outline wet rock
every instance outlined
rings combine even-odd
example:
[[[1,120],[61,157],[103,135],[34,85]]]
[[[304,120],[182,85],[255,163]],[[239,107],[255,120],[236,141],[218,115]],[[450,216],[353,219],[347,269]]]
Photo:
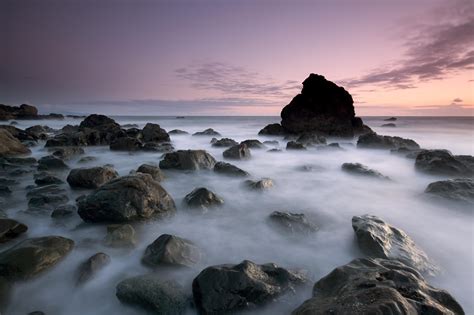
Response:
[[[75,125],[72,125],[68,124],[61,128],[61,133],[70,134],[75,133],[79,131],[79,126]]]
[[[171,143],[165,143],[167,142],[160,143],[152,142],[148,142],[144,144],[142,148],[143,151],[154,152],[159,152],[166,153],[174,151],[174,148]]]
[[[16,180],[9,178],[4,177],[0,177],[0,185],[10,186],[15,185],[17,185],[19,182]]]
[[[229,147],[234,146],[239,144],[234,140],[229,138],[225,138],[219,139],[213,138],[211,141],[212,146],[215,147]]]
[[[389,118],[383,120],[385,121],[395,121],[398,119],[395,117],[391,117]]]
[[[57,207],[52,211],[51,216],[52,218],[57,219],[61,219],[73,216],[77,211],[77,209],[74,205],[66,204],[65,205],[61,205]]]
[[[275,136],[282,136],[286,134],[288,132],[278,123],[273,123],[275,124],[270,124],[261,129],[258,134],[260,135]]]
[[[91,222],[125,222],[149,219],[163,216],[173,214],[176,210],[175,204],[172,198],[160,184],[147,174],[138,173],[135,175],[124,176],[115,179],[103,185],[89,195],[83,198],[78,201],[78,213],[84,221]]]
[[[112,131],[120,129],[120,125],[113,120],[113,119],[108,117],[104,115],[94,114],[88,116],[80,123],[79,127],[80,131],[82,128],[82,130],[86,128],[104,131]]]
[[[206,130],[194,133],[193,136],[220,136],[221,134],[213,129],[211,128],[206,129]]]
[[[0,120],[21,119],[34,119],[38,117],[38,111],[36,107],[30,105],[24,104],[23,104],[19,106],[11,106],[0,104]]]
[[[169,169],[190,170],[213,169],[216,161],[210,154],[203,150],[179,150],[175,152],[164,154],[164,159],[160,161],[159,165],[161,169]]]
[[[64,183],[61,179],[47,172],[41,172],[34,175],[35,184],[39,186],[42,186],[54,184],[59,185]]]
[[[28,148],[17,139],[11,135],[8,131],[1,129],[0,130],[0,156],[12,156],[16,155],[27,154],[31,152]]]
[[[194,243],[189,240],[172,235],[167,234],[163,234],[147,247],[142,260],[143,263],[151,267],[168,266],[182,266],[189,267],[199,262],[201,258],[201,251]]]
[[[415,164],[415,168],[420,171],[431,174],[452,176],[469,177],[474,175],[474,157],[470,156],[455,156],[446,150],[422,150],[416,157]]]
[[[38,170],[64,170],[69,168],[62,159],[56,157],[51,155],[47,156],[45,156],[39,159],[38,162]]]
[[[381,127],[392,127],[390,128],[396,127],[396,124],[392,123],[388,123],[386,124],[382,124]]]
[[[134,247],[136,244],[136,234],[134,229],[131,225],[127,224],[121,225],[116,224],[112,225],[107,225],[107,234],[105,240],[105,245],[112,247]]]
[[[375,170],[371,169],[364,165],[360,163],[343,163],[341,167],[342,170],[348,173],[356,175],[371,177],[382,179],[389,179],[389,177],[385,176],[379,172]]]
[[[379,135],[374,132],[370,132],[372,133],[367,133],[359,137],[357,143],[357,147],[362,148],[385,149],[395,149],[402,148],[415,149],[419,149],[420,147],[416,142],[410,139],[405,139],[400,137],[392,136],[385,136]]]
[[[143,129],[142,131],[143,139],[144,142],[169,142],[170,138],[168,134],[165,130],[160,127],[160,125],[151,123],[147,123]]]
[[[231,147],[223,152],[223,154],[224,158],[231,159],[241,160],[250,159],[251,155],[250,149],[244,144],[240,144]]]
[[[306,147],[301,143],[299,143],[295,141],[289,141],[286,146],[286,150],[306,150]]]
[[[403,231],[395,227],[388,224],[378,217],[370,215],[365,215],[361,216],[354,216],[352,219],[352,226],[356,235],[360,249],[367,255],[372,258],[379,258],[399,260],[405,264],[421,272],[431,274],[435,274],[438,268],[431,262],[425,252],[417,246],[411,238]]]
[[[70,200],[67,195],[67,191],[57,185],[53,184],[54,185],[47,185],[38,187],[31,190],[25,195],[29,198],[28,204],[30,208],[48,208],[58,206],[66,203]]]
[[[188,132],[178,129],[174,129],[170,131],[169,130],[168,134],[177,135],[182,135],[189,134]]]
[[[214,172],[225,175],[234,176],[239,176],[243,177],[248,176],[250,174],[243,170],[232,164],[224,162],[217,162],[214,166]]]
[[[287,212],[273,211],[269,216],[268,220],[271,225],[280,231],[286,234],[290,235],[301,234],[305,235],[313,233],[317,231],[318,227],[314,223],[307,219],[306,215],[301,213],[293,213]]]
[[[115,139],[110,145],[110,150],[115,151],[136,151],[141,150],[143,145],[141,141],[135,138],[129,137],[122,137]]]
[[[256,139],[247,139],[249,140],[245,140],[240,143],[242,146],[242,144],[247,146],[250,149],[265,149],[266,147],[263,143]]]
[[[53,151],[52,155],[63,160],[68,160],[77,156],[85,153],[84,149],[80,147],[60,147],[62,148],[58,148]]]
[[[151,274],[134,277],[124,280],[117,285],[116,294],[117,298],[123,303],[140,307],[154,314],[167,315],[179,315],[184,314],[189,302],[183,287],[173,280],[164,281],[157,275]]]
[[[249,188],[249,189],[258,190],[264,190],[272,188],[274,185],[274,183],[272,179],[267,178],[263,178],[263,179],[257,181],[251,180],[247,180],[244,182],[245,186]]]
[[[259,265],[246,260],[236,265],[224,265],[212,266],[205,269],[194,279],[192,286],[194,303],[199,314],[230,314],[243,311],[277,301],[283,295],[294,292],[297,286],[304,284],[306,281],[305,277],[301,273],[288,270],[271,263]]]
[[[87,163],[92,162],[97,160],[97,157],[91,156],[86,156],[79,159],[78,163]]]
[[[76,283],[76,285],[81,285],[95,277],[97,273],[109,264],[111,260],[110,256],[104,253],[99,252],[95,254],[90,257],[80,265],[78,269],[78,273]]]
[[[28,229],[28,227],[24,224],[12,219],[2,218],[0,218],[0,243],[8,242],[9,241],[19,236],[23,233],[25,233]]]
[[[142,164],[137,170],[136,172],[147,174],[151,175],[153,179],[159,182],[161,182],[163,179],[164,181],[164,175],[160,168],[157,166],[149,164]]]
[[[34,137],[40,139],[46,139],[48,136],[48,134],[53,133],[55,130],[47,126],[35,125],[25,129],[25,132],[32,135]]]
[[[74,241],[60,236],[46,236],[42,237],[27,239],[0,253],[0,275],[9,280],[26,280],[43,272],[51,268],[67,255],[74,248]]]
[[[127,129],[136,128],[140,127],[136,124],[123,124],[125,125],[121,125],[121,127]]]
[[[208,209],[213,207],[218,206],[224,203],[224,200],[211,191],[203,187],[195,189],[187,195],[186,195],[184,199],[184,203],[188,206],[194,208]]]
[[[446,291],[432,287],[425,280],[417,271],[398,261],[379,259],[361,259],[354,260],[348,264],[337,268],[316,283],[313,289],[313,297],[292,312],[293,315],[328,314],[350,314],[354,315],[379,314],[403,315],[408,314],[451,314],[463,315],[464,311],[454,298]]]
[[[450,200],[463,202],[470,203],[474,203],[474,180],[469,178],[460,178],[456,179],[446,180],[434,182],[429,184],[425,190],[425,193],[438,196]]]
[[[79,188],[94,189],[99,187],[113,179],[118,177],[118,173],[111,167],[107,166],[97,166],[99,167],[86,168],[82,168],[72,169],[67,177],[67,181],[72,188]]]
[[[300,143],[306,146],[321,145],[325,145],[326,143],[326,138],[316,133],[307,132],[302,134],[296,139],[296,143]]]

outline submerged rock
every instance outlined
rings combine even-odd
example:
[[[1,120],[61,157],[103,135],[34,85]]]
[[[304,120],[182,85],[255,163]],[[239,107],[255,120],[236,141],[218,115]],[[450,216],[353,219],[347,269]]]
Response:
[[[188,132],[178,129],[174,129],[170,131],[169,130],[168,134],[178,135],[182,135],[189,134]]]
[[[293,315],[328,314],[349,314],[353,315],[380,314],[402,315],[409,314],[440,314],[463,315],[464,311],[455,299],[446,291],[432,287],[425,280],[416,270],[398,261],[379,259],[365,259],[361,258],[354,260],[348,264],[337,268],[316,283],[313,289],[313,297],[292,312]]]
[[[121,281],[117,286],[116,291],[117,298],[123,303],[129,304],[134,306],[138,306],[154,314],[167,315],[179,315],[184,314],[189,302],[183,287],[174,281],[163,281],[157,274],[146,275],[138,276]]]
[[[221,134],[213,129],[211,128],[206,129],[206,130],[194,133],[193,136],[220,136]]]
[[[65,162],[61,159],[55,156],[51,155],[47,156],[45,156],[39,159],[38,162],[38,170],[64,170],[69,168]]]
[[[52,211],[51,216],[52,218],[57,219],[61,219],[73,216],[77,211],[77,208],[73,205],[68,204],[64,204],[57,207]]]
[[[392,136],[385,136],[379,135],[374,132],[370,132],[360,136],[357,142],[357,147],[361,148],[384,149],[396,149],[400,148],[415,149],[419,149],[420,147],[416,142],[410,139],[405,139],[400,137]]]
[[[282,136],[287,134],[288,132],[278,123],[273,123],[275,124],[270,124],[261,129],[258,134],[260,135],[275,136]]]
[[[286,146],[286,150],[306,150],[306,147],[301,143],[294,141],[289,141]]]
[[[178,151],[165,154],[163,160],[160,161],[159,165],[161,169],[170,169],[189,170],[212,169],[217,161],[210,154],[203,150],[178,150]]]
[[[275,211],[270,214],[268,219],[270,224],[277,229],[282,232],[289,235],[302,234],[310,234],[317,231],[318,227],[312,222],[306,218],[305,214],[299,213],[282,212],[278,211]]]
[[[469,203],[474,203],[474,180],[469,178],[460,178],[456,179],[446,180],[434,182],[429,184],[425,190],[425,193],[438,196],[447,199],[455,201],[459,201]]]
[[[158,166],[153,165],[149,164],[143,164],[141,165],[140,165],[136,172],[147,174],[151,175],[153,179],[159,182],[161,182],[163,179],[164,181],[164,175],[163,173]]]
[[[94,189],[99,187],[113,179],[119,176],[117,172],[111,167],[107,166],[97,166],[99,167],[86,168],[82,168],[72,169],[67,177],[67,181],[71,187],[75,188],[79,188]]]
[[[359,246],[364,253],[373,258],[381,258],[398,260],[423,273],[434,274],[439,270],[429,259],[425,252],[417,246],[411,238],[403,231],[388,224],[378,217],[370,215],[364,215],[362,216],[354,216],[352,219],[352,226],[356,235]]]
[[[217,162],[214,166],[214,172],[221,174],[232,176],[238,176],[243,177],[250,176],[248,175],[250,174],[243,170],[232,164],[224,162]]]
[[[277,301],[283,295],[290,293],[294,293],[296,287],[305,283],[307,278],[301,273],[292,271],[279,267],[272,263],[258,265],[250,261],[246,260],[236,265],[220,265],[208,267],[202,271],[194,280],[192,286],[194,303],[199,314],[231,314],[244,311],[258,306],[262,306],[268,303]]]
[[[225,138],[219,139],[213,138],[211,141],[212,146],[215,147],[230,147],[239,144],[234,140],[229,138]]]
[[[74,245],[74,241],[60,236],[46,236],[28,239],[19,243],[7,250],[0,253],[0,276],[4,277],[9,280],[26,280],[34,276],[49,269],[55,265],[73,249]]]
[[[195,189],[187,195],[185,196],[184,201],[186,205],[190,207],[195,208],[207,209],[213,207],[218,206],[224,203],[224,200],[211,191],[204,187],[200,187]]]
[[[416,157],[415,164],[415,168],[420,171],[427,173],[439,175],[470,177],[474,175],[474,157],[470,156],[454,156],[447,150],[422,150]]]
[[[147,174],[138,173],[135,175],[124,176],[115,179],[105,184],[86,197],[78,200],[78,213],[84,221],[91,222],[126,222],[149,219],[162,216],[173,214],[176,210],[175,204],[172,198],[160,184]]]
[[[168,266],[182,266],[189,267],[197,263],[201,260],[201,251],[194,243],[189,240],[172,235],[167,234],[163,234],[147,247],[142,260],[143,263],[151,267]]]
[[[223,152],[223,157],[228,159],[232,159],[241,160],[250,159],[251,155],[250,149],[248,149],[247,145],[243,144],[239,144],[231,147]]]
[[[392,123],[388,123],[386,124],[382,124],[381,127],[393,127],[391,128],[396,127],[396,124]]]
[[[68,202],[69,198],[65,189],[55,184],[51,185],[46,185],[31,189],[26,195],[29,199],[28,204],[30,208],[48,208],[64,204]]]
[[[95,277],[97,273],[109,264],[111,260],[110,256],[104,253],[99,252],[95,254],[90,257],[79,266],[77,276],[76,285],[81,285]]]
[[[62,148],[57,148],[53,151],[52,155],[63,160],[68,160],[79,155],[81,155],[85,153],[84,149],[80,147],[60,147]]]
[[[12,219],[2,218],[0,218],[0,243],[8,242],[9,241],[19,236],[24,233],[28,230],[28,227],[24,224]]]
[[[264,190],[272,188],[274,185],[274,183],[272,179],[267,178],[263,178],[263,179],[257,181],[251,180],[247,180],[243,183],[249,188],[255,190]]]
[[[343,163],[341,167],[342,170],[351,174],[377,178],[384,179],[389,179],[389,177],[385,176],[379,172],[375,170],[371,169],[364,165],[359,163]]]
[[[398,119],[395,117],[391,117],[389,118],[383,120],[385,121],[395,121]]]
[[[105,240],[105,245],[112,247],[134,247],[136,243],[136,239],[135,232],[134,228],[129,224],[119,225],[121,224],[116,224],[112,225],[107,225],[107,234]]]
[[[17,139],[10,134],[11,133],[6,130],[2,129],[0,129],[0,157],[3,156],[12,156],[16,155],[27,154],[31,152],[28,148]]]
[[[302,134],[296,139],[296,143],[300,143],[307,146],[310,145],[325,145],[326,143],[326,138],[316,133],[307,132]]]
[[[54,184],[59,185],[65,183],[61,179],[47,172],[41,172],[34,175],[35,184],[39,186],[42,186]]]
[[[247,146],[248,148],[255,149],[265,149],[266,147],[263,143],[256,139],[247,139],[249,140],[245,140],[240,143],[242,146],[242,144]]]

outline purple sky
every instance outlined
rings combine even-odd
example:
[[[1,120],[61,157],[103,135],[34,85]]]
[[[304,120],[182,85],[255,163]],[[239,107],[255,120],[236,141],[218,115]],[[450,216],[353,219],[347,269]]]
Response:
[[[179,0],[155,1],[130,0],[0,0],[0,103],[12,104],[29,103],[36,105],[44,112],[55,112],[154,115],[278,115],[281,110],[301,88],[300,83],[312,72],[321,74],[347,88],[354,97],[358,115],[473,115],[474,93],[474,1],[402,0],[385,1],[375,0],[268,1],[260,0],[183,1]]]

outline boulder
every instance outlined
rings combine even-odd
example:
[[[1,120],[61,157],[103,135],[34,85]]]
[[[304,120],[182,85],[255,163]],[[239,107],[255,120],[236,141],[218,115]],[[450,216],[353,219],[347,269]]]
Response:
[[[95,254],[90,257],[80,265],[78,269],[77,276],[76,285],[82,285],[86,282],[94,278],[98,272],[108,265],[111,260],[110,256],[104,253],[99,252]]]
[[[52,155],[63,160],[68,160],[73,158],[79,155],[81,155],[85,153],[84,149],[80,147],[62,147],[58,148],[54,148]]]
[[[23,144],[17,139],[14,137],[7,131],[3,129],[0,129],[0,157],[3,156],[11,156],[31,153],[31,151]]]
[[[249,188],[249,189],[258,190],[264,190],[272,188],[274,185],[274,183],[272,179],[267,178],[263,178],[263,179],[255,181],[253,180],[247,180],[244,182],[245,186]]]
[[[64,170],[69,168],[65,162],[63,160],[52,155],[48,155],[50,156],[45,156],[39,159],[38,162],[38,170]]]
[[[115,151],[136,151],[141,150],[143,145],[141,141],[138,139],[130,137],[122,137],[115,139],[110,145],[110,150]]]
[[[197,132],[196,132],[192,135],[195,136],[220,136],[221,134],[213,129],[211,128],[209,128],[203,131]]]
[[[364,165],[360,163],[343,163],[341,167],[342,170],[350,174],[364,176],[377,178],[382,179],[389,179],[389,177],[385,176],[379,172],[375,170],[371,169]]]
[[[67,177],[67,181],[72,188],[79,188],[94,189],[99,187],[113,179],[119,176],[117,172],[111,167],[107,166],[97,166],[99,167],[84,168],[80,168],[72,169]]]
[[[274,123],[266,126],[262,129],[260,130],[258,134],[260,135],[269,136],[282,136],[287,134],[287,131],[278,123]]]
[[[58,206],[67,203],[69,200],[66,190],[55,184],[46,185],[31,189],[25,196],[29,199],[28,204],[30,208],[50,209],[52,207]]]
[[[112,247],[135,247],[136,243],[136,234],[134,228],[129,224],[119,225],[121,224],[116,224],[112,225],[107,225],[107,234],[105,240],[105,245]]]
[[[46,236],[27,239],[0,253],[0,276],[10,280],[26,280],[35,276],[53,267],[73,249],[74,245],[74,241],[60,236]]]
[[[306,147],[301,143],[294,141],[289,141],[286,146],[286,150],[306,150]]]
[[[55,131],[54,129],[47,126],[35,125],[25,129],[25,132],[31,135],[36,138],[45,140],[48,136],[48,134],[52,133]]]
[[[250,149],[244,144],[239,144],[231,147],[223,152],[223,157],[228,159],[232,159],[241,160],[250,159],[251,155]]]
[[[137,128],[140,127],[136,124],[131,123],[127,124],[121,125],[121,127],[127,129]]]
[[[235,265],[221,265],[206,267],[193,281],[192,287],[194,303],[199,314],[229,314],[238,313],[276,301],[283,295],[294,293],[295,289],[306,282],[306,278],[302,273],[288,270],[271,263],[259,265],[247,260]]]
[[[441,197],[445,199],[464,202],[469,203],[474,203],[474,180],[469,178],[459,178],[457,179],[445,180],[434,182],[429,184],[425,190],[425,193],[436,196]]]
[[[160,168],[157,166],[149,164],[141,164],[143,165],[139,166],[136,172],[147,174],[151,175],[153,179],[159,182],[163,181],[164,179],[164,175]]]
[[[8,242],[9,241],[19,236],[24,233],[28,230],[28,227],[24,224],[12,219],[2,218],[0,218],[0,243]]]
[[[177,135],[182,135],[189,134],[188,132],[178,129],[174,129],[170,131],[169,130],[168,134]]]
[[[354,260],[348,264],[335,269],[329,274],[321,279],[314,285],[312,298],[306,301],[302,305],[292,312],[292,315],[328,314],[349,314],[353,315],[380,314],[402,315],[409,314],[440,314],[463,315],[464,311],[457,301],[446,291],[432,287],[425,280],[421,274],[414,269],[398,261],[379,259],[367,259],[361,258]]]
[[[160,125],[151,123],[147,123],[143,129],[142,131],[143,141],[146,142],[169,142],[170,138],[168,134],[165,130],[160,127]]]
[[[204,210],[210,208],[224,204],[224,200],[211,191],[203,187],[195,189],[184,197],[184,202],[188,207],[195,208],[200,208]]]
[[[211,141],[212,146],[215,147],[229,147],[234,146],[239,144],[234,140],[229,138],[225,138],[219,139],[213,138]]]
[[[419,149],[420,147],[416,142],[410,139],[405,139],[400,137],[392,136],[385,136],[379,135],[374,132],[370,132],[359,136],[357,143],[357,147],[361,148],[382,149],[396,149],[400,148],[415,149]]]
[[[433,275],[439,270],[429,259],[425,252],[417,246],[413,240],[403,231],[395,227],[388,224],[378,217],[370,215],[364,215],[362,216],[354,216],[352,219],[352,224],[360,249],[367,255],[372,258],[378,258],[398,260],[411,267],[421,272]]]
[[[214,172],[225,175],[234,176],[238,176],[243,177],[250,176],[248,175],[250,174],[243,170],[232,164],[224,162],[217,162],[214,166]]]
[[[154,142],[148,142],[144,144],[142,148],[143,151],[154,152],[161,152],[165,153],[174,151],[174,148],[171,143],[164,142],[160,143]]]
[[[117,286],[116,291],[117,298],[123,303],[139,307],[153,314],[168,315],[178,315],[185,314],[186,309],[189,304],[189,300],[183,287],[176,282],[171,280],[165,281],[155,274],[138,276],[121,281]]]
[[[273,211],[269,216],[268,220],[271,226],[272,226],[281,232],[288,235],[305,235],[313,233],[317,231],[318,229],[317,225],[307,219],[306,215],[301,213],[293,213],[287,212]]]
[[[297,143],[300,143],[306,146],[321,145],[325,145],[326,143],[326,138],[316,133],[312,132],[308,132],[301,134],[296,140]]]
[[[59,185],[65,183],[61,179],[47,172],[42,171],[34,175],[35,184],[39,186],[51,185],[54,184]]]
[[[245,145],[250,149],[265,149],[266,147],[262,142],[256,139],[249,139],[245,140],[240,143],[241,145]]]
[[[92,129],[104,131],[114,131],[120,129],[120,125],[113,120],[113,119],[108,117],[104,115],[94,114],[88,116],[81,122],[79,126],[79,130],[83,130],[87,128]]]
[[[168,266],[180,266],[189,267],[197,263],[201,260],[201,251],[194,243],[189,240],[172,235],[164,234],[159,237],[151,244],[146,249],[142,261],[145,264],[151,267]]]
[[[216,161],[210,154],[203,150],[178,150],[178,151],[165,154],[163,160],[160,161],[159,165],[161,169],[167,169],[190,170],[213,169]]]
[[[323,135],[348,137],[352,137],[356,134],[365,132],[371,128],[364,126],[361,119],[355,116],[352,96],[343,88],[330,81],[326,80],[324,76],[315,74],[311,74],[303,83],[303,89],[288,105],[284,107],[281,113],[281,125],[287,132],[291,133],[314,132]]]
[[[470,156],[454,156],[447,150],[423,150],[416,155],[415,166],[416,169],[422,172],[437,175],[457,176],[464,177],[470,177],[474,175],[474,157]]]
[[[84,221],[91,222],[125,222],[142,220],[173,214],[176,210],[175,204],[172,198],[160,184],[147,174],[139,173],[135,175],[124,176],[115,179],[103,185],[85,198],[81,198],[78,202],[78,213]]]

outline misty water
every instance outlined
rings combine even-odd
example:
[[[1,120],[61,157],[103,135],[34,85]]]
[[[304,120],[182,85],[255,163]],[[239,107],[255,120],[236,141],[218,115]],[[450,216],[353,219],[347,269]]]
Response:
[[[56,222],[48,216],[33,215],[22,212],[28,207],[24,188],[33,183],[32,174],[25,175],[6,204],[1,206],[10,217],[25,223],[30,228],[23,238],[50,235],[60,235],[73,239],[77,246],[60,264],[33,280],[17,284],[7,314],[17,315],[39,310],[49,315],[118,314],[145,314],[140,310],[121,304],[115,295],[115,286],[123,279],[153,271],[139,262],[147,246],[163,233],[173,234],[193,241],[204,251],[203,260],[192,269],[166,270],[161,272],[162,276],[178,279],[190,292],[192,279],[207,266],[226,263],[236,264],[245,259],[260,263],[273,262],[283,267],[308,270],[312,284],[335,268],[363,255],[358,249],[351,225],[352,215],[374,214],[406,232],[441,268],[439,276],[426,278],[430,284],[448,291],[459,301],[468,315],[474,313],[473,264],[473,210],[470,206],[430,199],[423,192],[429,183],[443,178],[417,172],[414,167],[414,160],[393,154],[388,150],[357,149],[354,140],[329,139],[329,142],[339,142],[343,150],[319,150],[313,147],[305,151],[285,151],[286,139],[257,136],[258,131],[266,124],[279,121],[278,117],[187,117],[183,120],[172,117],[114,117],[121,124],[138,124],[141,129],[148,122],[158,123],[168,131],[177,128],[193,133],[211,127],[226,137],[239,141],[249,139],[278,140],[283,152],[269,152],[265,149],[252,151],[252,159],[244,161],[229,161],[250,173],[253,179],[272,178],[276,185],[268,191],[250,191],[242,186],[243,179],[222,176],[206,171],[193,172],[165,171],[166,179],[161,183],[175,200],[178,210],[172,218],[135,225],[138,241],[135,249],[118,249],[105,246],[106,225],[85,224],[77,215],[71,219]],[[450,150],[454,154],[474,154],[474,118],[399,118],[396,128],[381,128],[383,118],[370,117],[363,120],[379,134],[396,135],[413,139],[424,148],[441,148]],[[99,160],[77,165],[77,159],[68,161],[70,168],[112,164],[120,175],[126,175],[143,163],[159,163],[162,153],[139,153],[111,152],[108,147],[85,147],[86,155],[95,156]],[[319,230],[311,236],[292,238],[280,233],[267,224],[267,216],[275,210],[305,213],[319,226]],[[198,216],[182,205],[182,198],[196,187],[206,187],[225,199],[225,205]],[[111,264],[99,272],[98,276],[78,289],[74,284],[78,265],[93,254],[100,251],[109,254],[112,259]],[[223,148],[213,148],[210,143],[211,137],[199,137],[188,135],[170,135],[175,149],[205,149],[218,160],[224,160],[222,156]],[[354,176],[341,171],[341,164],[346,162],[359,162],[379,171],[393,180],[387,181]],[[258,309],[250,313],[261,314],[287,314],[311,296],[311,286],[304,290],[288,304]],[[81,120],[66,119],[39,122],[58,129],[67,124],[78,124]],[[41,144],[32,148],[32,156],[38,158],[48,154]],[[20,121],[17,127],[22,129],[39,123],[37,121]],[[89,191],[73,189],[70,193],[71,204],[77,196]],[[2,245],[2,250],[11,247],[16,241]],[[312,165],[312,170],[301,170],[304,165]],[[69,171],[59,173],[64,180]]]

